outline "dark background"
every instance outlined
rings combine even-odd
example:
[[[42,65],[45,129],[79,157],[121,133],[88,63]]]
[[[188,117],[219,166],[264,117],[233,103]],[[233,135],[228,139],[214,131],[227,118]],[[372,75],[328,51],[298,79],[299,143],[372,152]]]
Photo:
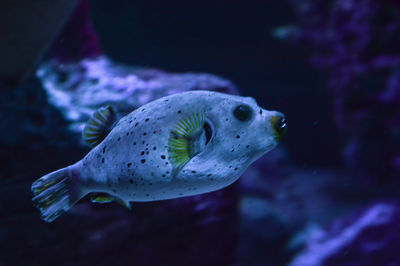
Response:
[[[99,0],[92,2],[92,15],[95,26],[106,54],[117,61],[129,64],[158,68],[173,72],[207,72],[217,74],[229,79],[237,84],[242,95],[254,97],[260,105],[269,110],[279,110],[287,116],[289,127],[288,134],[283,143],[288,148],[291,159],[300,166],[308,167],[337,166],[341,161],[340,143],[333,119],[330,92],[326,89],[324,76],[309,64],[308,59],[312,50],[304,45],[291,45],[274,38],[271,32],[277,27],[295,22],[295,15],[289,5],[282,1],[155,1]]]

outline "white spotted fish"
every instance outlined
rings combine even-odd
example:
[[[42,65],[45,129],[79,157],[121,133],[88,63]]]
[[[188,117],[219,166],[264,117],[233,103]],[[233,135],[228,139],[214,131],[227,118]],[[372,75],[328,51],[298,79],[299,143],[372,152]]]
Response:
[[[275,147],[287,130],[283,114],[275,111],[268,111],[259,107],[253,98],[230,95],[207,91],[191,91],[161,98],[147,104],[125,116],[108,133],[116,114],[110,106],[100,108],[89,121],[83,133],[84,139],[93,149],[79,162],[41,177],[32,184],[33,200],[40,211],[44,221],[51,222],[69,209],[85,195],[90,194],[93,202],[105,203],[115,200],[128,207],[131,201],[152,201],[176,198],[204,193],[224,188],[237,180],[249,165],[261,156]]]

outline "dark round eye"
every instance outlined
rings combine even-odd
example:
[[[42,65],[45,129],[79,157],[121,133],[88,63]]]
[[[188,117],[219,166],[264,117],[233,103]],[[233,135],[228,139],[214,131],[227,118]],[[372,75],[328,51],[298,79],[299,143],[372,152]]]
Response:
[[[233,113],[236,118],[241,121],[248,121],[251,117],[252,111],[250,107],[246,105],[240,105],[235,108]]]

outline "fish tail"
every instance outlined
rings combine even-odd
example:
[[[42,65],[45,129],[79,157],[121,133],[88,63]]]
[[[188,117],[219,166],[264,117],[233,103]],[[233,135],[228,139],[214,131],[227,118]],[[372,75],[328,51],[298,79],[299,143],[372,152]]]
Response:
[[[31,189],[34,195],[33,199],[32,199],[36,207],[40,210],[42,219],[47,222],[51,222],[67,211],[83,197],[78,185],[77,182],[79,175],[75,170],[73,166],[69,166],[48,174],[38,179],[32,184]]]

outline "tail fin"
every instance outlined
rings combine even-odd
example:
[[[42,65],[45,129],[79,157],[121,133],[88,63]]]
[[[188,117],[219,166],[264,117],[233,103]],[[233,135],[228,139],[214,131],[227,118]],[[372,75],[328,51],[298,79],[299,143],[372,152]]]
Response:
[[[70,167],[66,167],[48,174],[38,179],[32,184],[31,189],[34,195],[33,201],[37,208],[40,210],[42,219],[47,222],[51,222],[70,209],[81,197],[79,190],[74,182],[74,181]]]

